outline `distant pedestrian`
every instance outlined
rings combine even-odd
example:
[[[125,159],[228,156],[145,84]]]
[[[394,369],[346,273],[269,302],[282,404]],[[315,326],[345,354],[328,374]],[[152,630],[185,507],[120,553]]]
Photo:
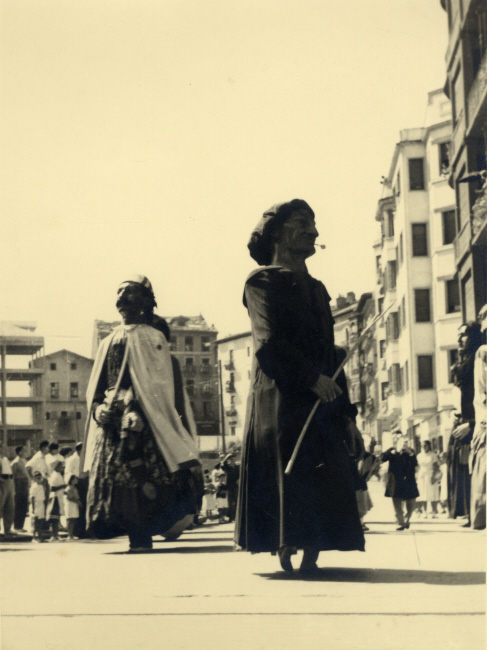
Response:
[[[228,518],[230,522],[235,520],[238,491],[239,469],[235,462],[235,457],[233,453],[229,453],[224,459],[222,463],[222,467],[226,475],[226,483],[228,502]]]
[[[382,454],[380,460],[389,463],[388,480],[386,488],[385,496],[392,498],[396,518],[399,525],[397,529],[399,531],[410,528],[410,520],[415,508],[416,499],[419,494],[415,476],[418,463],[414,452],[410,447],[407,437],[396,439],[396,448],[392,447]]]
[[[79,517],[81,504],[79,494],[77,487],[78,479],[73,473],[69,479],[69,481],[64,492],[65,498],[65,513],[67,524],[68,539],[70,540],[79,539],[75,535],[75,528]]]
[[[205,470],[204,475],[204,492],[202,510],[202,514],[205,515],[208,520],[212,519],[214,513],[217,508],[216,499],[216,488],[213,482],[212,482],[210,474],[208,470]]]
[[[440,486],[440,505],[442,510],[442,514],[446,514],[448,511],[448,480],[447,453],[445,452],[440,455],[440,463],[439,468],[441,473]]]
[[[30,487],[29,495],[31,510],[31,520],[33,536],[33,542],[44,542],[46,538],[46,531],[47,527],[46,520],[46,497],[42,474],[36,469],[33,474],[33,481]]]
[[[26,453],[24,445],[20,445],[15,448],[16,456],[11,465],[13,475],[15,492],[14,525],[15,532],[22,533],[28,532],[24,528],[25,519],[28,513],[29,499],[29,487],[30,481],[26,466]]]
[[[63,464],[62,460],[54,463],[51,474],[49,478],[49,496],[47,506],[46,518],[50,524],[51,534],[50,542],[60,541],[59,535],[60,521],[61,516],[64,516],[64,499],[63,499],[65,484],[63,474],[62,476]]]
[[[1,466],[0,475],[0,520],[3,520],[4,535],[7,536],[11,533],[11,529],[14,518],[14,488],[13,475],[10,463],[3,450],[3,441],[0,440],[0,462]]]

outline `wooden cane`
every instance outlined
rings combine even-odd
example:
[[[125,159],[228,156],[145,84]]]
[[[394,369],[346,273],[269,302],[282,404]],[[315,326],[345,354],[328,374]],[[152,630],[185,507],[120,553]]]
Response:
[[[344,359],[340,364],[331,378],[334,382],[366,334],[391,308],[396,301],[392,301],[388,308],[381,313],[365,328],[347,353]],[[318,398],[313,407],[302,429],[290,459],[285,470],[284,474],[289,475],[291,472],[303,439],[309,427],[311,421],[317,409],[322,402],[321,398]]]

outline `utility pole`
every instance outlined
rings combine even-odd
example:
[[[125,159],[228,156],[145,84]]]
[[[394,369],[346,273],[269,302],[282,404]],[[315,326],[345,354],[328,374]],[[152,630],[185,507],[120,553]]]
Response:
[[[225,415],[223,401],[223,394],[222,371],[222,367],[221,360],[219,360],[218,365],[219,383],[220,401],[221,423],[222,445],[222,450],[223,454],[226,454],[225,427]]]

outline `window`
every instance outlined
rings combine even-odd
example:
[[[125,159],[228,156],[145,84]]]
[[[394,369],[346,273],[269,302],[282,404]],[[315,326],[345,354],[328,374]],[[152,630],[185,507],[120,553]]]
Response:
[[[397,272],[396,261],[389,261],[387,264],[387,289],[395,289],[396,285]]]
[[[425,223],[418,223],[412,225],[412,252],[413,256],[428,256],[427,233],[427,227]]]
[[[447,245],[453,243],[456,235],[456,229],[455,210],[449,210],[442,213],[443,239],[443,245]]]
[[[382,401],[386,400],[388,396],[389,392],[389,386],[388,382],[382,382],[381,385],[381,397]]]
[[[433,389],[433,357],[430,355],[418,355],[418,389]]]
[[[204,352],[209,352],[211,346],[210,337],[206,336],[202,336],[201,339],[201,351]]]
[[[401,312],[402,316],[402,328],[404,329],[406,326],[406,314],[405,301],[405,297],[403,297],[401,302],[402,308]]]
[[[71,382],[70,385],[70,397],[73,398],[78,398],[79,392],[78,383],[76,382]]]
[[[230,426],[230,436],[235,436],[236,434],[236,427],[234,426]]]
[[[405,361],[404,370],[405,389],[405,393],[409,391],[409,375],[408,360]]]
[[[430,303],[430,289],[414,289],[415,299],[415,306],[416,322],[431,322]]]
[[[424,158],[413,158],[408,160],[409,166],[409,182],[410,190],[425,190],[424,175]]]
[[[77,369],[77,364],[73,362],[70,364],[70,368],[72,371],[76,371]]]
[[[45,418],[46,420],[50,420],[51,415],[50,412],[46,412],[45,414]]]
[[[50,363],[50,370],[55,371],[57,368],[56,363]]]
[[[392,210],[387,210],[386,217],[386,237],[393,237],[394,235],[394,211]]]
[[[400,266],[402,264],[404,260],[403,241],[403,233],[400,234],[399,243],[399,262]]]
[[[82,416],[81,412],[77,411],[76,414],[76,418],[77,420],[81,420]]]
[[[402,370],[398,363],[394,363],[390,369],[389,367],[389,382],[391,386],[392,384],[392,389],[394,393],[401,393],[402,391],[403,378],[402,377]]]
[[[209,374],[211,369],[210,366],[210,359],[208,358],[202,358],[201,361],[201,372],[204,374]]]
[[[446,313],[450,314],[455,313],[460,311],[460,299],[459,284],[456,279],[452,279],[445,282],[446,296]]]
[[[386,334],[387,340],[398,340],[400,332],[399,325],[399,321],[398,312],[392,312],[389,316],[387,320],[386,327]]]
[[[61,417],[63,418],[67,418],[67,411],[61,411]]]
[[[456,364],[458,360],[458,349],[454,348],[447,351],[448,373],[448,381],[450,384],[454,384],[453,368]]]
[[[178,340],[177,336],[171,335],[170,338],[170,350],[173,351],[177,351],[178,349]]]
[[[186,386],[187,394],[191,396],[194,396],[195,394],[195,381],[192,379],[187,379],[186,382]]]
[[[450,148],[450,142],[443,142],[438,145],[439,159],[439,171],[441,175],[447,175],[449,170],[450,162],[449,152]]]
[[[50,398],[53,399],[58,399],[59,397],[59,382],[51,382],[50,385]]]
[[[383,312],[384,298],[382,297],[378,299],[378,311],[380,315]]]
[[[212,413],[211,402],[207,401],[203,401],[203,418],[207,420],[212,418]]]
[[[247,347],[247,356],[250,357],[250,347]]]
[[[185,351],[193,351],[194,347],[194,341],[192,336],[186,336],[185,339]]]
[[[386,341],[384,340],[380,340],[379,343],[379,355],[381,359],[384,358],[385,354],[386,346]]]

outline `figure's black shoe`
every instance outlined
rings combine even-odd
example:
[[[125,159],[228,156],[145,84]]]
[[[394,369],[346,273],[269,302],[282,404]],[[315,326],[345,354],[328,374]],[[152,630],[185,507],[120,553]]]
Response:
[[[293,548],[288,546],[282,546],[278,551],[278,555],[281,566],[282,569],[287,572],[293,572],[293,567],[291,561],[291,556],[293,553]]]

